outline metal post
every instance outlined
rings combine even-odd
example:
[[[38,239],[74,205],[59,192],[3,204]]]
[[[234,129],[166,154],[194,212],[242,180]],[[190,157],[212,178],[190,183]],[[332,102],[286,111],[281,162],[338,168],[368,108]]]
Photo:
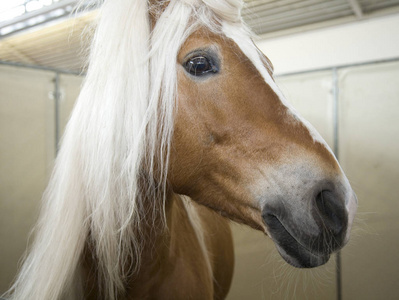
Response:
[[[339,159],[339,138],[338,140],[339,130],[338,126],[339,120],[338,121],[339,116],[339,112],[338,101],[339,95],[338,76],[338,72],[337,68],[333,68],[332,70],[333,74],[332,73],[333,79],[333,88],[332,86],[333,92],[332,90],[333,96],[333,138],[334,140],[333,151],[337,159],[338,161]]]
[[[337,68],[333,68],[332,78],[333,82],[332,90],[333,96],[333,141],[334,139],[333,151],[338,161],[339,159],[339,102],[339,89],[338,72]],[[342,300],[342,285],[341,262],[341,253],[339,250],[336,255],[336,273],[337,295],[337,300]]]

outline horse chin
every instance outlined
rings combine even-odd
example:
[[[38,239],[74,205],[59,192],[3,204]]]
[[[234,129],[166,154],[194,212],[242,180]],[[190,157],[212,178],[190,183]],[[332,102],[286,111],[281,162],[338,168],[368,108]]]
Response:
[[[304,249],[304,247],[299,244],[298,243],[298,247],[302,247],[303,251],[295,257],[291,255],[287,254],[287,253],[284,249],[284,248],[277,244],[276,243],[276,247],[279,253],[286,262],[292,266],[298,268],[313,268],[321,266],[325,264],[329,261],[330,255],[331,254],[326,254],[322,255],[313,253]]]
[[[297,268],[312,268],[320,266],[328,262],[331,252],[321,251],[321,249],[316,252],[309,247],[305,247],[306,243],[303,237],[300,240],[298,237],[294,237],[284,226],[278,219],[273,216],[269,216],[265,218],[269,233],[269,235],[274,242],[278,251],[284,260],[289,264]],[[308,244],[312,243],[311,239],[308,239]]]

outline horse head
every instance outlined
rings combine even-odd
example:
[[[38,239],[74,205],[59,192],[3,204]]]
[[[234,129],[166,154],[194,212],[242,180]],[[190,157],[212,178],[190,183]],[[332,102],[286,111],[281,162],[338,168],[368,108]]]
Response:
[[[340,249],[347,242],[356,207],[356,197],[348,181],[329,147],[312,126],[300,117],[286,101],[272,78],[272,68],[267,58],[259,53],[247,36],[229,34],[237,31],[225,29],[222,36],[203,26],[198,28],[185,40],[177,55],[177,107],[175,115],[168,180],[176,193],[187,195],[197,202],[208,207],[233,220],[262,231],[273,239],[279,252],[286,261],[296,267],[315,267],[327,262],[331,253]]]

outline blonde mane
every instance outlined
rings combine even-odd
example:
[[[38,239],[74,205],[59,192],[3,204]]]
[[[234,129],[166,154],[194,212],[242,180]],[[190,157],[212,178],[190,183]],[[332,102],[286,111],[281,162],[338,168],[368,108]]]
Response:
[[[147,214],[164,210],[170,140],[173,133],[173,118],[176,107],[176,56],[181,46],[188,36],[200,26],[205,26],[214,32],[223,33],[237,42],[258,68],[263,68],[261,60],[241,19],[242,0],[170,0],[152,29],[149,11],[157,13],[158,5],[149,6],[146,0],[105,0],[101,6],[100,17],[91,47],[88,72],[81,92],[66,130],[53,174],[45,194],[41,216],[35,231],[35,239],[16,281],[7,295],[13,299],[24,299],[51,300],[63,298],[81,299],[81,287],[78,283],[82,254],[88,242],[99,262],[98,269],[103,287],[104,298],[112,300],[123,290],[126,274],[138,271],[140,265],[141,245],[140,228]],[[143,211],[143,201],[152,201],[153,212]],[[146,180],[144,188],[139,184],[144,175]]]

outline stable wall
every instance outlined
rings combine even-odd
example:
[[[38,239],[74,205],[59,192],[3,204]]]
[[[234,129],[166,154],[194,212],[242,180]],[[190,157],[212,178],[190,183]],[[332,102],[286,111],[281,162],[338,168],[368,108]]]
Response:
[[[355,22],[327,28],[319,29],[272,38],[266,39],[260,39],[256,41],[259,48],[267,55],[274,65],[276,74],[282,74],[350,64],[367,62],[399,57],[399,13],[395,14],[373,19],[367,19]]]
[[[40,208],[40,201],[52,170],[56,149],[56,119],[55,84],[56,74],[53,72],[6,66],[0,66],[0,295],[7,290],[16,274],[18,264],[22,257],[28,243],[29,234],[37,219]],[[60,88],[59,115],[58,119],[60,135],[61,134],[80,89],[81,77],[70,75],[59,75]]]

